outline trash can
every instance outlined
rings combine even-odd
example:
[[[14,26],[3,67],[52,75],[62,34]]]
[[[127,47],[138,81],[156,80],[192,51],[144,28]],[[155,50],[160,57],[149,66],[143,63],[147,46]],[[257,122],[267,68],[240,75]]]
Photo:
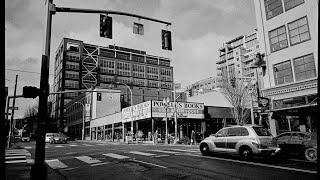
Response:
[[[133,142],[133,137],[131,133],[127,133],[126,136],[126,143],[128,144]]]

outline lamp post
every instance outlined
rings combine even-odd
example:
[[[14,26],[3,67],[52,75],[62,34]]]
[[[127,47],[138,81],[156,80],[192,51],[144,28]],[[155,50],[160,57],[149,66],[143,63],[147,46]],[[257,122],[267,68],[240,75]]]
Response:
[[[82,140],[84,140],[84,136],[85,122],[85,113],[84,115],[85,111],[85,107],[82,103],[78,102],[75,102],[75,104],[81,104],[83,108],[82,114],[83,116],[82,129]]]
[[[169,101],[170,101],[168,97],[163,99],[163,103],[165,108],[165,122],[166,130],[165,134],[166,132],[165,137],[165,144],[168,144],[168,133],[167,118],[168,120],[167,115],[167,110],[169,105]]]
[[[123,84],[124,85],[129,89],[131,98],[130,101],[130,106],[134,106],[133,105],[133,97],[131,88],[126,84],[121,82],[114,82],[117,84]],[[131,131],[133,134],[133,118],[131,121]],[[131,108],[131,114],[132,112],[132,107]],[[123,124],[123,129],[124,127],[124,122]],[[124,138],[124,133],[123,136]]]

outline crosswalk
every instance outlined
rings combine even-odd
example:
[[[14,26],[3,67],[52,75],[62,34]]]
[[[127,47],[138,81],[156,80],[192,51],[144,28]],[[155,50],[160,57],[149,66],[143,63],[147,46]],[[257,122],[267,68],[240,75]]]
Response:
[[[11,164],[26,163],[30,163],[32,162],[31,157],[31,155],[27,150],[23,149],[7,149],[5,152],[5,164]]]
[[[96,146],[103,146],[107,144],[103,143],[100,143],[102,144],[69,144],[53,145],[46,145],[45,147],[46,149],[51,148],[59,148],[72,147],[76,147],[83,146],[90,147],[98,145]],[[32,149],[36,147],[28,146],[23,146],[24,149]]]
[[[134,161],[140,163],[148,164],[156,167],[165,168],[163,166],[139,160],[138,161],[139,157],[158,158],[179,155],[184,155],[188,156],[191,153],[196,153],[200,151],[196,149],[188,149],[160,150],[152,150],[138,151],[128,151],[113,153],[106,153],[91,155],[86,155],[71,157],[68,159],[51,159],[45,161],[50,168],[54,169],[58,169],[68,171],[76,168],[74,164],[70,162],[76,160],[79,168],[83,165],[79,165],[79,163],[93,167],[96,166],[107,165],[115,161]]]

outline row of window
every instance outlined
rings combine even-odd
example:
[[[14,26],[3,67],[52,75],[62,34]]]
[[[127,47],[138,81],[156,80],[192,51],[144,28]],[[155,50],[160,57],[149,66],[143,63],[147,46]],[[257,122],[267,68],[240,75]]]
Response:
[[[68,88],[79,88],[79,82],[77,81],[69,80],[65,80],[65,87]]]
[[[295,81],[299,81],[316,77],[316,71],[314,58],[313,54],[309,54],[301,57],[295,58],[292,61],[290,60],[283,62],[274,65],[274,69],[275,83],[277,85],[294,82],[293,81],[293,71],[295,76]],[[292,68],[292,63],[293,65],[293,69]]]
[[[308,24],[307,17],[303,17],[299,19],[287,24],[289,37],[290,42],[290,46],[292,46],[311,39]],[[270,47],[271,52],[274,52],[288,47],[287,33],[285,24],[282,26],[277,28],[271,31],[269,31],[269,35]]]
[[[268,0],[264,0],[265,9],[266,13],[266,19],[268,20],[278,15],[283,13],[285,9],[286,12],[287,11],[291,9],[304,3],[304,0]],[[283,8],[284,6],[284,10]]]

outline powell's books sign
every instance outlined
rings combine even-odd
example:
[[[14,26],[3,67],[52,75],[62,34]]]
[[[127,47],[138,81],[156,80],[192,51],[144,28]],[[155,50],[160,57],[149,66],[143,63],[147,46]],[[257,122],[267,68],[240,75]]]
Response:
[[[261,109],[264,110],[270,109],[270,99],[268,98],[263,97],[259,97],[259,101],[258,104],[259,102],[259,107],[263,108]]]

